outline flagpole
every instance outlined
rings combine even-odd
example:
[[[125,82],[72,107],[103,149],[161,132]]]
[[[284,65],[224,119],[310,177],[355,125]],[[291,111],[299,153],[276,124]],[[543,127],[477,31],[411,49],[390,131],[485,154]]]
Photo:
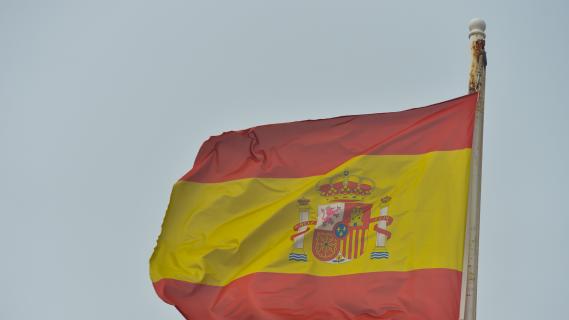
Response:
[[[469,185],[466,238],[465,243],[465,256],[463,270],[463,276],[460,313],[460,320],[476,320],[477,290],[479,239],[481,183],[482,164],[483,134],[485,81],[486,71],[485,33],[486,25],[483,19],[472,19],[469,25],[469,35],[472,58],[469,80],[469,93],[473,93],[478,92],[478,99],[476,108],[472,147],[471,167]]]

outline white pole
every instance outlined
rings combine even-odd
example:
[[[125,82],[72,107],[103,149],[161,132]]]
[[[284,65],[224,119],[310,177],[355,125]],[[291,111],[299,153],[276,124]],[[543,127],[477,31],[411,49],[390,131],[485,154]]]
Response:
[[[470,21],[469,27],[470,31],[469,35],[472,54],[472,60],[469,81],[469,93],[478,92],[479,95],[476,109],[472,148],[471,166],[469,186],[466,239],[465,242],[465,259],[463,269],[463,276],[460,315],[460,319],[469,320],[476,320],[477,289],[478,267],[479,235],[480,211],[481,179],[482,165],[484,107],[485,80],[486,70],[485,34],[486,24],[483,19],[474,19]]]
[[[298,200],[299,210],[299,223],[307,222],[309,219],[309,210],[310,210],[308,206],[309,200],[303,198]],[[301,234],[295,238],[294,244],[294,248],[297,249],[303,249],[304,247],[304,239],[305,235]],[[298,233],[306,231],[308,227],[307,226],[303,226],[298,229]]]
[[[384,248],[386,243],[387,237],[386,235],[378,232],[376,232],[376,248]],[[387,229],[387,221],[385,220],[381,220],[377,222],[380,229]],[[388,212],[388,207],[386,206],[387,207],[382,207],[380,210],[380,216],[387,216]]]

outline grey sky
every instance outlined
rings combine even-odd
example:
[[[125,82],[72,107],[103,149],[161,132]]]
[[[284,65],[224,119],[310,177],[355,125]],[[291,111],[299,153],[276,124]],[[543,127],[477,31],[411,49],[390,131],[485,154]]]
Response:
[[[565,1],[336,1],[330,0],[242,1],[19,1],[0,0],[0,273],[3,278],[0,293],[0,319],[182,319],[175,309],[157,299],[149,280],[148,265],[173,183],[191,167],[199,145],[210,135],[267,123],[396,110],[425,105],[465,94],[469,61],[467,23],[475,16],[486,18],[488,59],[478,319],[565,319],[569,292],[567,233],[569,218],[566,202],[569,178],[567,80],[569,72],[569,4]]]

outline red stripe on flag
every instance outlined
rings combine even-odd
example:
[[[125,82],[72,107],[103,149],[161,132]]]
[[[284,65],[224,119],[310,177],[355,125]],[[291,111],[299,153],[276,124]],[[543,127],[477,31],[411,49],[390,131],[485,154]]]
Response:
[[[284,320],[327,319],[350,319],[365,320],[380,319],[403,320],[417,319],[456,320],[459,315],[461,272],[447,269],[425,269],[406,272],[384,272],[326,277],[297,274],[257,273],[236,280],[224,287],[188,283],[183,281],[164,279],[154,284],[157,293],[164,301],[173,305],[188,319],[197,320],[226,320],[261,319]]]
[[[293,178],[324,174],[348,160],[359,155],[399,155],[420,154],[428,152],[471,148],[475,106],[477,95],[472,94],[427,107],[398,112],[348,116],[318,120],[312,120],[260,126],[244,130],[227,132],[219,136],[212,137],[203,144],[197,156],[193,169],[184,176],[182,180],[201,182],[216,182],[255,177]]]

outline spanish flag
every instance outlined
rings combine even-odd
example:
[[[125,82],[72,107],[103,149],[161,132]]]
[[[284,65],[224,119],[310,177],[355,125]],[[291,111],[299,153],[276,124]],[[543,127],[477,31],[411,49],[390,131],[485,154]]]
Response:
[[[346,116],[328,119],[265,125],[212,137],[202,145],[192,169],[175,184],[159,238],[150,262],[150,273],[155,290],[164,301],[175,306],[187,319],[201,320],[252,319],[272,320],[337,319],[456,320],[459,314],[470,161],[477,94],[472,94],[434,105],[400,112]]]

